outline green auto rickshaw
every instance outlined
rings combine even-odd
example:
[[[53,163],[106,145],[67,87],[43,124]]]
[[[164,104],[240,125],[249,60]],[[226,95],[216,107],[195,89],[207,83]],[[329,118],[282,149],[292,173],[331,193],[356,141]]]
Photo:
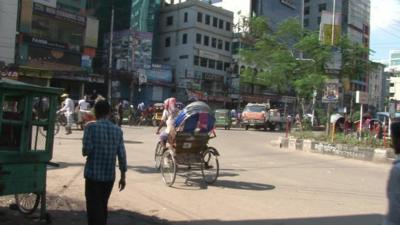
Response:
[[[229,130],[231,128],[232,124],[231,116],[230,115],[230,111],[227,109],[217,109],[216,111],[215,109],[215,114],[216,124],[215,122],[216,127],[224,127],[225,130]]]

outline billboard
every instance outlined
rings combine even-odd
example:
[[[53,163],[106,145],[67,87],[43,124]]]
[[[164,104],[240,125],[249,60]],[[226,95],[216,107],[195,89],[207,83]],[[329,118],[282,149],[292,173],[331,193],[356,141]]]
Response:
[[[84,46],[92,47],[97,48],[98,42],[99,24],[99,20],[96,19],[91,17],[87,17],[86,21],[86,25],[84,42]]]
[[[322,102],[325,103],[334,103],[338,102],[339,98],[339,80],[337,79],[330,79],[325,82],[325,86],[322,98]]]
[[[338,43],[340,39],[341,33],[341,13],[335,13],[335,15],[333,18],[333,13],[327,11],[323,11],[321,15],[321,21],[320,26],[319,37],[320,41],[327,45],[334,45]]]
[[[133,35],[133,62],[134,68],[145,68],[151,66],[152,56],[152,51],[153,33],[149,32],[134,32]]]
[[[33,0],[34,3],[37,3],[45,5],[50,7],[57,8],[57,0]]]
[[[151,68],[152,54],[152,42],[153,34],[149,32],[136,32],[129,30],[121,30],[113,33],[113,68],[117,69],[121,69],[132,71],[139,69],[147,68]],[[109,33],[104,35],[104,49],[105,49],[103,57],[104,62],[108,63],[109,39]],[[121,66],[118,68],[116,64],[117,62],[121,65],[126,62],[127,66]]]

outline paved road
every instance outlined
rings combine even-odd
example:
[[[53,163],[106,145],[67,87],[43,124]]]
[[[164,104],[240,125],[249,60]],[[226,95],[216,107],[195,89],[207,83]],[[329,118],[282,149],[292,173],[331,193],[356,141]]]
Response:
[[[173,188],[166,187],[162,182],[160,174],[153,167],[154,147],[157,138],[154,134],[154,128],[124,127],[125,142],[128,156],[129,170],[127,174],[127,189],[119,193],[115,188],[110,201],[112,211],[110,224],[141,224],[163,224],[168,222],[176,225],[191,224],[221,224],[254,225],[259,224],[284,225],[343,224],[378,225],[382,220],[382,216],[386,210],[385,187],[390,165],[364,162],[329,156],[290,151],[271,146],[270,142],[277,139],[280,133],[237,130],[217,130],[217,138],[209,143],[220,151],[220,176],[215,185],[207,186],[202,182],[200,171],[181,170]],[[81,142],[82,132],[76,131],[71,136],[57,136],[54,145],[54,161],[61,164],[60,168],[50,170],[48,174],[48,190],[50,194],[49,204],[55,215],[53,219],[60,222],[73,215],[66,224],[82,224],[84,220],[83,164],[85,159],[81,157]],[[142,218],[139,223],[137,218]]]

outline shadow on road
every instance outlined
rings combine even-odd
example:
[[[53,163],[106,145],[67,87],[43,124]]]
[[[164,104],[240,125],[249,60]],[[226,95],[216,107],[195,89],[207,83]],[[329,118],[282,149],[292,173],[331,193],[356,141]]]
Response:
[[[175,221],[168,221],[152,216],[146,215],[123,209],[119,209],[117,210],[110,210],[109,215],[108,224],[123,225],[377,225],[382,223],[383,216],[379,214],[351,215],[347,216],[333,216],[325,217],[303,218],[268,219],[252,220],[231,220],[227,221],[215,219],[207,220]],[[49,211],[51,219],[51,224],[60,225],[86,225],[86,214],[84,210],[54,209],[49,208]],[[0,207],[0,219],[2,225],[13,225],[17,224],[30,225],[42,225],[47,223],[37,221],[37,214],[32,216],[25,216],[16,211],[12,211],[6,207]]]
[[[168,222],[157,218],[156,217],[144,215],[139,213],[125,210],[110,210],[109,215],[108,224],[129,225],[135,224],[146,225],[160,225],[169,224]],[[86,211],[56,210],[48,210],[51,220],[50,224],[59,225],[87,225],[86,215]],[[5,207],[0,207],[0,218],[2,225],[46,225],[45,221],[39,221],[39,215],[29,215],[31,216],[23,215],[16,211],[12,211]]]
[[[144,143],[140,141],[136,141],[124,140],[124,143],[127,144],[142,144]]]
[[[171,224],[176,225],[376,225],[381,224],[383,219],[382,215],[376,214],[367,214],[365,215],[336,216],[328,217],[302,218],[276,219],[254,220],[227,221],[217,220],[206,220],[190,221],[186,221],[170,222]]]

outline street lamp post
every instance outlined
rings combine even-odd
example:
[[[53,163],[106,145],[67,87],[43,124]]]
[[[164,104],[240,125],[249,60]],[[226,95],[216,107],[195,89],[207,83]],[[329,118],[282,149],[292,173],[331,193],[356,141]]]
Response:
[[[112,63],[113,45],[113,39],[114,21],[114,5],[112,1],[111,19],[110,30],[109,50],[109,56],[108,61],[109,59],[108,66],[108,75],[107,94],[107,98],[110,104],[111,104],[111,100],[112,96],[111,97],[111,92],[112,74],[111,76],[112,70]]]

